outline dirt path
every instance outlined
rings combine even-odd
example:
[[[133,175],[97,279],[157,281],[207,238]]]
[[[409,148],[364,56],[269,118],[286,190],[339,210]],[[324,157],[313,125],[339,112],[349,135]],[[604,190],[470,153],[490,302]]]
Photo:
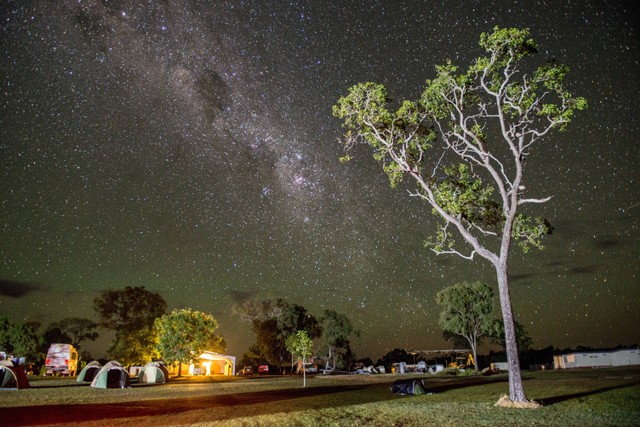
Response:
[[[123,403],[101,404],[66,405],[49,405],[26,407],[0,408],[0,426],[56,425],[65,425],[96,421],[103,425],[109,425],[111,421],[122,419],[145,417],[155,417],[174,415],[191,411],[206,410],[212,410],[223,407],[227,409],[234,408],[240,413],[243,406],[276,402],[285,400],[361,390],[377,387],[389,387],[384,384],[367,384],[362,385],[289,389],[188,398],[153,400]]]

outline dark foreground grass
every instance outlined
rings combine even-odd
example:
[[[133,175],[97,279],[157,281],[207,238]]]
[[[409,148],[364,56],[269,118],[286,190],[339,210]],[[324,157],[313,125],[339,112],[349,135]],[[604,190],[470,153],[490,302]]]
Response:
[[[389,385],[399,377],[393,375],[317,377],[308,379],[308,388],[302,391],[300,378],[278,377],[266,379],[220,380],[204,382],[178,381],[170,385],[147,387],[135,386],[127,390],[96,390],[67,383],[34,382],[31,390],[3,391],[0,395],[0,421],[10,411],[20,410],[24,411],[35,410],[39,404],[58,405],[88,403],[82,408],[90,413],[92,404],[113,403],[114,413],[100,419],[74,420],[74,425],[97,426],[121,426],[135,423],[136,427],[185,425],[210,426],[482,426],[640,426],[640,368],[555,371],[524,373],[525,389],[529,397],[543,404],[540,409],[511,409],[494,407],[495,401],[508,390],[507,375],[487,377],[446,377],[422,376],[430,394],[417,396],[396,396],[390,392]],[[118,405],[131,405],[149,409],[135,416],[118,414]],[[67,424],[69,420],[63,418],[51,419],[52,424]],[[162,398],[183,403],[174,407]]]

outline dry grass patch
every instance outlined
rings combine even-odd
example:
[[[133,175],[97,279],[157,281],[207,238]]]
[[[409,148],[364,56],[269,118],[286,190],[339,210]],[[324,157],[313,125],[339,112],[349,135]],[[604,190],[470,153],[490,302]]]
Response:
[[[499,407],[509,408],[526,409],[535,409],[542,408],[542,405],[534,401],[518,402],[512,400],[506,395],[502,395],[499,399],[494,406]]]

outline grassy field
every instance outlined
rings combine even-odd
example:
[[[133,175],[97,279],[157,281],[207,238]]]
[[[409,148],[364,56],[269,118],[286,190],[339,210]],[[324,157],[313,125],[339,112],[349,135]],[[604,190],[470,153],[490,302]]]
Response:
[[[129,389],[100,390],[77,384],[73,379],[31,379],[32,388],[24,390],[5,390],[0,393],[0,421],[9,411],[34,411],[49,408],[69,412],[78,405],[89,415],[85,421],[74,420],[74,425],[95,426],[113,425],[160,426],[186,425],[213,426],[490,426],[640,426],[640,368],[525,372],[525,389],[529,397],[544,405],[538,409],[510,409],[494,407],[494,403],[508,390],[506,374],[487,377],[462,377],[419,375],[425,381],[429,394],[417,396],[396,396],[388,388],[397,378],[409,378],[413,376],[376,375],[318,376],[307,378],[307,388],[303,390],[301,378],[294,377],[179,379],[165,385],[148,386],[135,384]],[[108,418],[90,417],[93,405],[102,405],[110,411]],[[66,424],[64,417],[50,420],[52,424]]]

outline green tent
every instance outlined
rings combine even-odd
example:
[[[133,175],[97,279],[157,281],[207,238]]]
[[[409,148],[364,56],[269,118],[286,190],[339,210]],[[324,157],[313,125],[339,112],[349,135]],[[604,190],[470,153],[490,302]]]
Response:
[[[77,382],[92,382],[92,381],[100,370],[102,366],[98,361],[93,361],[89,363],[82,369],[77,378]]]
[[[427,393],[423,380],[418,378],[398,380],[397,379],[390,388],[393,393],[401,395],[419,395]]]
[[[101,368],[92,381],[90,386],[93,388],[126,388],[130,387],[130,379],[128,374],[121,364],[116,361],[110,361]]]
[[[25,373],[21,367],[8,360],[2,360],[0,363],[0,389],[14,389],[29,388],[30,386]]]

